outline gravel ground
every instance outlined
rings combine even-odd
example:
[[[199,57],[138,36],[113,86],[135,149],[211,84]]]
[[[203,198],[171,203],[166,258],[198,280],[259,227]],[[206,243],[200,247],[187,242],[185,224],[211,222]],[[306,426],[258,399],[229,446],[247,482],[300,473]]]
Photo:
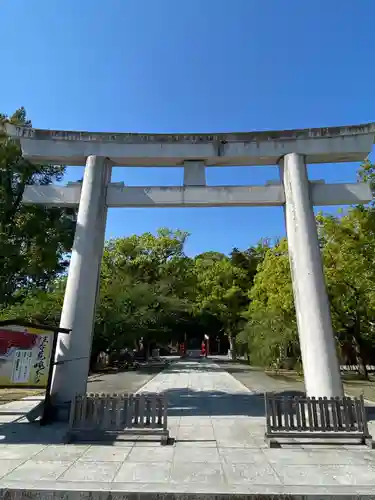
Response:
[[[135,392],[165,368],[155,365],[154,367],[144,367],[136,371],[127,371],[116,373],[102,373],[90,375],[88,379],[87,388],[87,392],[107,392],[112,393],[131,392]],[[25,397],[43,394],[44,390],[21,388],[0,388],[0,405],[25,398]]]
[[[304,385],[302,382],[271,376],[265,373],[260,369],[255,368],[248,365],[244,362],[239,361],[235,362],[228,360],[217,358],[215,361],[235,378],[251,390],[258,392],[291,392],[304,392]]]
[[[105,374],[103,373],[90,376],[87,385],[87,392],[105,392],[112,393],[135,392],[164,369],[165,368],[159,366],[157,367],[149,367],[134,371],[131,370],[122,372]]]
[[[287,374],[273,375],[264,373],[261,369],[254,368],[241,361],[235,362],[217,358],[216,362],[238,380],[251,390],[259,392],[297,392],[304,392],[304,385],[302,379],[293,373]],[[369,406],[375,406],[375,382],[372,376],[370,381],[366,381],[355,379],[348,379],[345,375],[343,378],[345,392],[350,396],[357,397],[362,393],[365,399],[369,402]]]

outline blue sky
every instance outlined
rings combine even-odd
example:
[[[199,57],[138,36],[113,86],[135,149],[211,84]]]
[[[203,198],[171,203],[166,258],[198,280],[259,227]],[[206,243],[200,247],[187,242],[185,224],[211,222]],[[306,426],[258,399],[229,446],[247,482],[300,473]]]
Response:
[[[40,128],[130,132],[208,132],[280,129],[363,123],[375,120],[374,80],[375,76],[373,30],[375,4],[374,0],[316,0],[308,2],[296,0],[127,0],[2,0],[0,10],[2,29],[2,75],[0,79],[0,111],[10,113],[20,106],[25,106],[34,126]],[[190,255],[209,250],[228,252],[235,246],[245,248],[264,237],[276,237],[285,233],[281,208],[216,208],[212,209],[112,209],[109,213],[107,237],[125,236],[146,231],[154,232],[158,227],[180,228],[191,233],[186,249]],[[263,184],[266,180],[278,178],[275,167],[209,168],[208,184]],[[113,179],[131,185],[182,185],[181,169],[143,169],[115,168]],[[310,177],[335,182],[355,180],[356,164],[309,166]],[[67,181],[82,177],[82,168],[68,169]]]

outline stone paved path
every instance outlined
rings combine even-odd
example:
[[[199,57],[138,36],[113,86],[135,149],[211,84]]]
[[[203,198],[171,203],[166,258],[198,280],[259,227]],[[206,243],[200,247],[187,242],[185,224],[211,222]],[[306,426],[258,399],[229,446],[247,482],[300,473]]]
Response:
[[[0,496],[3,489],[56,490],[67,492],[92,491],[151,493],[157,492],[199,494],[319,494],[326,497],[345,493],[371,495],[375,488],[375,452],[359,446],[326,447],[298,444],[280,449],[266,449],[263,438],[264,423],[262,394],[249,390],[212,360],[178,362],[147,383],[141,390],[145,392],[163,391],[167,393],[170,403],[169,419],[171,434],[178,441],[172,446],[162,447],[159,443],[140,441],[102,444],[66,445],[60,444],[63,428],[43,428],[22,422],[0,426],[0,474]]]

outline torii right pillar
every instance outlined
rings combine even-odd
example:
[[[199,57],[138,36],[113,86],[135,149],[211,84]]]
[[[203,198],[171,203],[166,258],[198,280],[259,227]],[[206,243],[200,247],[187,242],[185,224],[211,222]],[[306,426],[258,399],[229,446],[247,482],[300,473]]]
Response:
[[[311,196],[306,164],[304,156],[296,153],[291,153],[284,156],[280,163],[280,172],[285,194],[285,214],[292,282],[303,367],[306,393],[310,397],[340,397],[344,395],[330,312],[330,307],[325,282],[317,229]]]

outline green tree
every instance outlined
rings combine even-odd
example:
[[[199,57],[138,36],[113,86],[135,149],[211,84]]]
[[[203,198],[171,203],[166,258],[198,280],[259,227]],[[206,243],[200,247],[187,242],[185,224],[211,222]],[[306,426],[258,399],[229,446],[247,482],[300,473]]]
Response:
[[[319,232],[323,245],[322,251],[324,259],[326,280],[331,306],[333,325],[344,361],[358,363],[362,376],[367,377],[366,365],[369,361],[375,346],[375,333],[374,329],[375,315],[375,269],[373,263],[375,251],[375,212],[374,208],[356,207],[349,210],[347,214],[340,217],[318,215]]]
[[[0,304],[10,304],[22,299],[27,291],[35,288],[44,289],[57,275],[65,270],[69,262],[68,257],[72,244],[75,229],[76,213],[74,209],[47,208],[40,206],[25,206],[22,202],[23,195],[27,185],[46,185],[62,179],[65,170],[63,166],[47,165],[35,165],[23,158],[19,144],[2,133],[0,137],[0,238],[1,242],[0,257]],[[4,129],[4,124],[8,121],[14,124],[31,127],[31,122],[27,119],[25,109],[20,107],[9,119],[4,115],[0,115],[0,124]]]
[[[373,256],[375,252],[375,209],[358,206],[350,209],[345,215],[336,216],[318,215],[317,220],[327,288],[330,301],[333,325],[339,353],[343,362],[359,364],[361,375],[367,377],[366,364],[374,359],[375,347],[375,273],[373,263]],[[267,251],[265,259],[259,266],[250,295],[250,305],[245,315],[247,322],[243,330],[238,336],[238,341],[247,344],[250,352],[250,357],[254,363],[278,366],[300,364],[300,354],[286,240],[282,240],[278,245]]]
[[[358,171],[358,177],[360,181],[369,183],[372,189],[373,193],[375,192],[375,165],[367,158],[361,165]]]
[[[251,362],[265,366],[273,365],[279,368],[286,363],[292,362],[296,363],[300,362],[300,357],[291,280],[288,254],[287,239],[282,239],[275,247],[266,249],[264,259],[259,265],[250,294],[250,305],[244,316],[248,321],[238,337],[239,342],[247,344]]]
[[[104,250],[101,275],[100,302],[97,312],[97,318],[95,332],[95,346],[100,350],[105,343],[112,348],[118,348],[132,344],[141,337],[148,342],[153,340],[161,342],[182,336],[191,320],[191,298],[193,291],[192,261],[184,255],[183,247],[188,233],[160,229],[155,236],[147,232],[139,236],[135,235],[127,238],[118,238],[107,243]]]
[[[258,271],[258,267],[264,259],[268,249],[270,248],[270,243],[268,240],[264,240],[254,247],[250,247],[244,251],[234,248],[230,254],[230,258],[233,265],[241,269],[245,272],[241,285],[243,289],[251,290],[256,275]],[[248,304],[248,299],[244,305],[244,306]]]
[[[195,274],[196,278],[195,293],[195,310],[196,314],[208,313],[219,320],[222,326],[222,331],[228,336],[232,352],[235,357],[236,353],[235,344],[235,336],[238,331],[244,304],[247,302],[247,291],[241,287],[246,278],[246,272],[242,269],[233,265],[230,259],[226,257],[219,259],[212,259],[210,255],[204,254],[196,257],[195,262]]]
[[[66,278],[58,278],[52,283],[50,283],[47,290],[40,290],[36,289],[29,292],[22,302],[18,302],[7,306],[0,310],[0,319],[10,319],[19,318],[33,322],[44,324],[58,325],[60,320],[61,312],[63,304]]]

